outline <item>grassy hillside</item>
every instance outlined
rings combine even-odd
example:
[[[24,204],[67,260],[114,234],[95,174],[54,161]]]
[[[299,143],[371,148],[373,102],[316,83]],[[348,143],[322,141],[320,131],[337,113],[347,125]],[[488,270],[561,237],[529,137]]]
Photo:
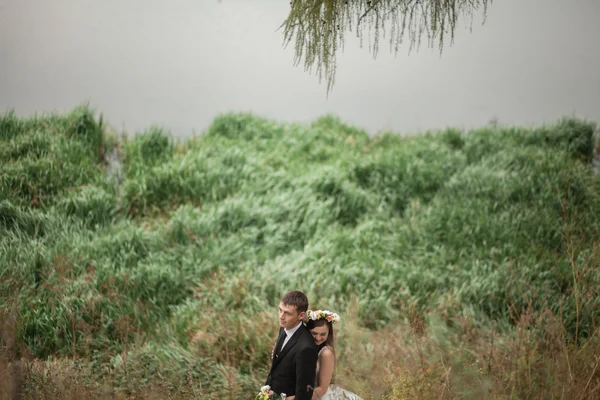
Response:
[[[450,130],[411,137],[384,134],[370,139],[366,133],[328,115],[306,125],[278,123],[247,114],[230,114],[217,117],[204,136],[175,143],[168,133],[154,127],[127,139],[112,136],[90,109],[81,106],[70,114],[19,118],[10,112],[0,117],[0,316],[2,347],[0,370],[11,376],[3,392],[20,391],[28,398],[112,397],[163,398],[251,398],[264,381],[276,333],[276,306],[281,295],[292,288],[306,291],[314,307],[334,309],[344,317],[338,332],[338,383],[369,398],[543,398],[592,398],[600,393],[598,322],[600,318],[600,179],[590,169],[596,124],[571,118],[533,129],[514,127],[487,127],[467,132]],[[119,176],[107,175],[106,153],[114,148],[120,153],[123,169]]]

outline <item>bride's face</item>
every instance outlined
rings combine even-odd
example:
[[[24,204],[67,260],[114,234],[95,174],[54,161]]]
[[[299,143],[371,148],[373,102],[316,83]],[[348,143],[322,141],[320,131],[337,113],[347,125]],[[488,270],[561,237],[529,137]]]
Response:
[[[329,330],[326,324],[322,326],[319,326],[314,328],[310,331],[313,336],[314,339],[317,346],[323,343],[327,340],[329,334]]]

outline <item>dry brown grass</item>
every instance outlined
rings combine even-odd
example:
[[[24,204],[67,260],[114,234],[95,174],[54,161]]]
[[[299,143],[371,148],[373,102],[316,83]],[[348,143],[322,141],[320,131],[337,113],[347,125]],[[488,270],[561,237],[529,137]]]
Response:
[[[396,400],[409,399],[558,399],[588,400],[600,399],[600,327],[585,338],[568,335],[560,317],[547,309],[532,306],[540,297],[533,294],[529,309],[511,309],[513,328],[500,333],[496,327],[478,324],[466,317],[457,317],[456,307],[450,295],[439,309],[427,316],[408,308],[403,314],[405,318],[389,324],[383,329],[372,331],[361,326],[357,303],[351,304],[337,333],[337,361],[335,383],[368,399]],[[185,323],[188,343],[186,354],[193,362],[208,359],[215,380],[207,382],[194,377],[191,369],[181,373],[181,367],[168,362],[152,364],[158,370],[149,375],[146,354],[154,352],[146,337],[138,335],[124,348],[119,365],[94,367],[92,360],[65,358],[33,359],[18,336],[18,311],[15,306],[0,312],[0,400],[25,399],[241,399],[253,397],[251,390],[263,383],[269,364],[269,355],[274,335],[273,316],[267,312],[249,315],[235,311],[251,294],[245,292],[243,281],[229,288],[222,287],[224,280],[214,279],[218,290],[236,290],[239,304],[223,304],[219,307],[204,306],[194,319]],[[573,275],[576,288],[595,264],[589,256],[580,266],[572,256]],[[127,332],[131,329],[125,323],[120,329]],[[197,300],[202,302],[202,293],[197,293]]]
[[[400,400],[408,399],[600,399],[600,339],[597,334],[576,346],[567,342],[561,320],[546,310],[540,313],[523,311],[512,332],[499,334],[494,328],[477,328],[467,319],[454,319],[455,329],[446,329],[446,322],[431,315],[425,317],[416,313],[381,330],[373,332],[362,328],[355,313],[347,315],[342,328],[338,332],[338,363],[335,382],[370,399]],[[235,346],[244,340],[233,332],[230,345],[221,340],[216,347],[221,352],[210,356],[218,357],[226,383],[219,390],[201,385],[190,376],[181,376],[178,382],[172,382],[173,375],[158,373],[152,381],[137,385],[135,393],[116,389],[110,374],[101,379],[95,377],[84,360],[58,359],[40,360],[15,357],[14,317],[5,313],[2,317],[2,357],[0,363],[0,400],[17,399],[189,399],[246,398],[243,383],[238,381],[239,358],[248,356]],[[196,343],[197,356],[206,356],[205,350]],[[127,367],[132,371],[143,366],[134,362]],[[256,380],[260,381],[264,370],[258,369],[255,373]],[[135,373],[130,373],[129,379],[139,379]]]
[[[548,309],[540,313],[524,311],[512,332],[500,334],[493,328],[475,328],[468,319],[453,320],[458,329],[444,329],[446,322],[429,317],[429,323],[424,323],[423,317],[413,316],[377,332],[369,332],[360,328],[356,317],[348,322],[340,338],[339,361],[337,373],[339,385],[374,398],[389,400],[416,399],[600,399],[600,339],[597,333],[578,347],[566,341],[564,329],[560,322]]]

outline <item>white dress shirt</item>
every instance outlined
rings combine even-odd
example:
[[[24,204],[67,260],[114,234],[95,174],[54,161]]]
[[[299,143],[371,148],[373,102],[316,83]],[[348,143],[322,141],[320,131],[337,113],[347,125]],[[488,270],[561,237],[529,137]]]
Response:
[[[300,327],[302,325],[302,321],[300,321],[297,326],[289,330],[285,329],[284,329],[286,334],[286,338],[285,338],[281,348],[282,349],[284,348],[286,344],[293,335]]]

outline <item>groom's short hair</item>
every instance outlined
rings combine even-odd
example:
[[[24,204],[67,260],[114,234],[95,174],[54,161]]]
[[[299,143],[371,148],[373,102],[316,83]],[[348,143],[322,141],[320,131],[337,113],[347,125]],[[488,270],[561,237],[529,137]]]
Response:
[[[291,291],[283,296],[281,302],[285,305],[295,306],[298,313],[305,312],[308,310],[308,306],[309,304],[307,296],[303,292],[299,291]]]

